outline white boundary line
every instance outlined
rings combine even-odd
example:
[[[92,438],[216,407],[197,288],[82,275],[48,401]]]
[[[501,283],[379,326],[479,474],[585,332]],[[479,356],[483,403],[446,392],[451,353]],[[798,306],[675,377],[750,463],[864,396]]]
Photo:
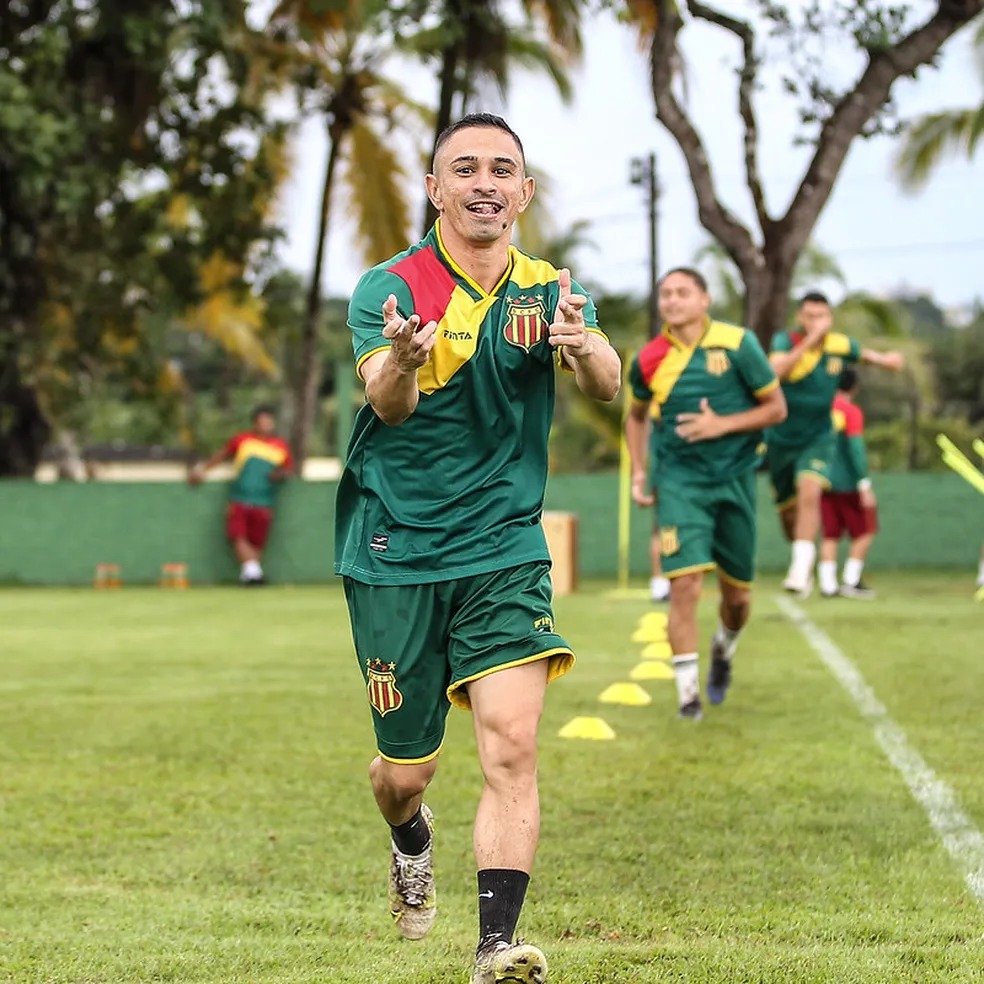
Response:
[[[779,595],[775,600],[781,611],[800,631],[810,646],[852,699],[863,717],[872,726],[876,740],[892,764],[902,776],[915,799],[924,809],[932,827],[963,874],[968,887],[978,902],[984,903],[984,837],[961,808],[955,794],[947,784],[939,779],[909,742],[904,732],[892,719],[857,667],[827,635],[789,598]]]

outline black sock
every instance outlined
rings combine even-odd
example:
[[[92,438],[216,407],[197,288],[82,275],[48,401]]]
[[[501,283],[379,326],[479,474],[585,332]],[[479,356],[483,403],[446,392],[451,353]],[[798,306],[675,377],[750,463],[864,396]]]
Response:
[[[479,933],[479,951],[502,939],[511,943],[523,904],[530,877],[526,872],[510,869],[484,869],[478,871]]]
[[[430,842],[431,836],[430,831],[419,808],[415,815],[409,820],[402,824],[395,826],[391,824],[392,838],[397,848],[401,853],[412,856],[417,856],[424,852]]]

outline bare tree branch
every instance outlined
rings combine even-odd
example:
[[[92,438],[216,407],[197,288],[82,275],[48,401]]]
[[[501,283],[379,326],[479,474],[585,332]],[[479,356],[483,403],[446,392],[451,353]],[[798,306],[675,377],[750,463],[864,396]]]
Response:
[[[726,208],[718,197],[710,165],[701,139],[675,95],[672,86],[674,67],[678,62],[677,36],[682,24],[675,0],[658,0],[658,18],[651,49],[652,84],[657,117],[675,139],[685,158],[696,195],[701,223],[723,246],[745,276],[749,276],[764,263],[761,251],[744,225]]]
[[[742,44],[743,62],[739,75],[739,110],[744,126],[744,154],[747,184],[763,236],[767,238],[772,221],[767,210],[758,162],[758,126],[752,100],[759,63],[754,51],[754,32],[748,23],[720,12],[697,0],[689,0],[688,8],[693,16],[713,23],[733,33]]]
[[[984,0],[940,0],[937,11],[925,24],[913,31],[892,48],[879,51],[870,56],[868,65],[854,89],[841,99],[821,128],[814,155],[786,214],[777,224],[783,255],[794,259],[804,247],[829,196],[846,157],[851,142],[888,99],[891,87],[900,76],[912,74],[920,66],[929,62],[948,38],[984,9]]]

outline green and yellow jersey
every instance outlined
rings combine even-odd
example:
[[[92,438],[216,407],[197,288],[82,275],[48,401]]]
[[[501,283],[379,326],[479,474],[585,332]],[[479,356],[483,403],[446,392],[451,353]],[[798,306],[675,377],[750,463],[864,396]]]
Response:
[[[350,301],[349,318],[357,366],[390,344],[383,336],[382,306],[390,292],[396,296],[400,314],[437,322],[436,341],[428,362],[418,371],[419,403],[410,418],[398,426],[386,426],[367,403],[358,413],[338,491],[336,514],[336,573],[370,584],[428,583],[482,574],[550,558],[540,523],[547,472],[547,441],[553,414],[557,357],[548,342],[548,327],[559,299],[558,269],[511,246],[508,267],[500,282],[488,294],[459,267],[442,246],[439,221],[422,241],[364,274]],[[586,324],[597,332],[595,308],[590,298],[583,311]],[[572,282],[573,293],[586,293]]]
[[[233,461],[234,477],[229,490],[229,500],[243,504],[270,508],[274,506],[279,484],[269,477],[275,469],[289,469],[293,467],[293,460],[287,443],[279,437],[268,437],[251,432],[242,432],[231,438],[225,448],[225,457]]]
[[[830,332],[825,336],[823,344],[804,353],[781,384],[787,402],[788,414],[786,421],[767,431],[768,444],[786,448],[805,447],[814,441],[831,433],[831,405],[836,392],[838,379],[845,364],[857,362],[861,355],[861,347],[857,341],[841,333]],[[802,334],[784,329],[773,337],[770,353],[788,353],[801,341]]]
[[[674,424],[678,413],[699,412],[702,398],[707,398],[712,411],[722,416],[749,410],[757,405],[760,397],[779,386],[775,374],[754,334],[740,327],[709,320],[704,332],[693,346],[687,346],[665,325],[660,335],[648,343],[632,361],[629,376],[633,400],[648,403],[653,420],[651,458],[657,462],[656,480],[677,476],[699,481],[713,482],[734,477],[756,467],[760,431],[729,434],[713,440],[690,443],[677,435]]]
[[[836,436],[834,456],[831,461],[829,472],[832,492],[855,492],[861,480],[868,478],[868,466],[866,448],[863,435],[864,427],[864,414],[860,408],[839,393],[833,403],[831,412],[833,428]]]

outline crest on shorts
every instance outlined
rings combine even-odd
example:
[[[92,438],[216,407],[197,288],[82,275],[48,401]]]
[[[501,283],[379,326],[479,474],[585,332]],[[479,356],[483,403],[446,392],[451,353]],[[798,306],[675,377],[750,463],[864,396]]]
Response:
[[[668,556],[677,553],[680,548],[677,526],[664,526],[660,528],[660,535],[661,553]]]
[[[507,307],[506,322],[503,330],[504,336],[508,342],[527,351],[545,336],[547,327],[542,295],[531,296],[521,295],[514,299],[507,299]]]
[[[376,659],[366,661],[368,682],[367,689],[370,705],[383,717],[388,713],[399,709],[403,703],[403,695],[396,686],[395,663]]]
[[[827,370],[829,375],[837,375],[839,376],[843,369],[843,359],[840,357],[829,357],[827,360]]]
[[[720,376],[727,372],[730,367],[730,362],[725,351],[721,349],[708,349],[705,355],[707,372],[713,376]]]

